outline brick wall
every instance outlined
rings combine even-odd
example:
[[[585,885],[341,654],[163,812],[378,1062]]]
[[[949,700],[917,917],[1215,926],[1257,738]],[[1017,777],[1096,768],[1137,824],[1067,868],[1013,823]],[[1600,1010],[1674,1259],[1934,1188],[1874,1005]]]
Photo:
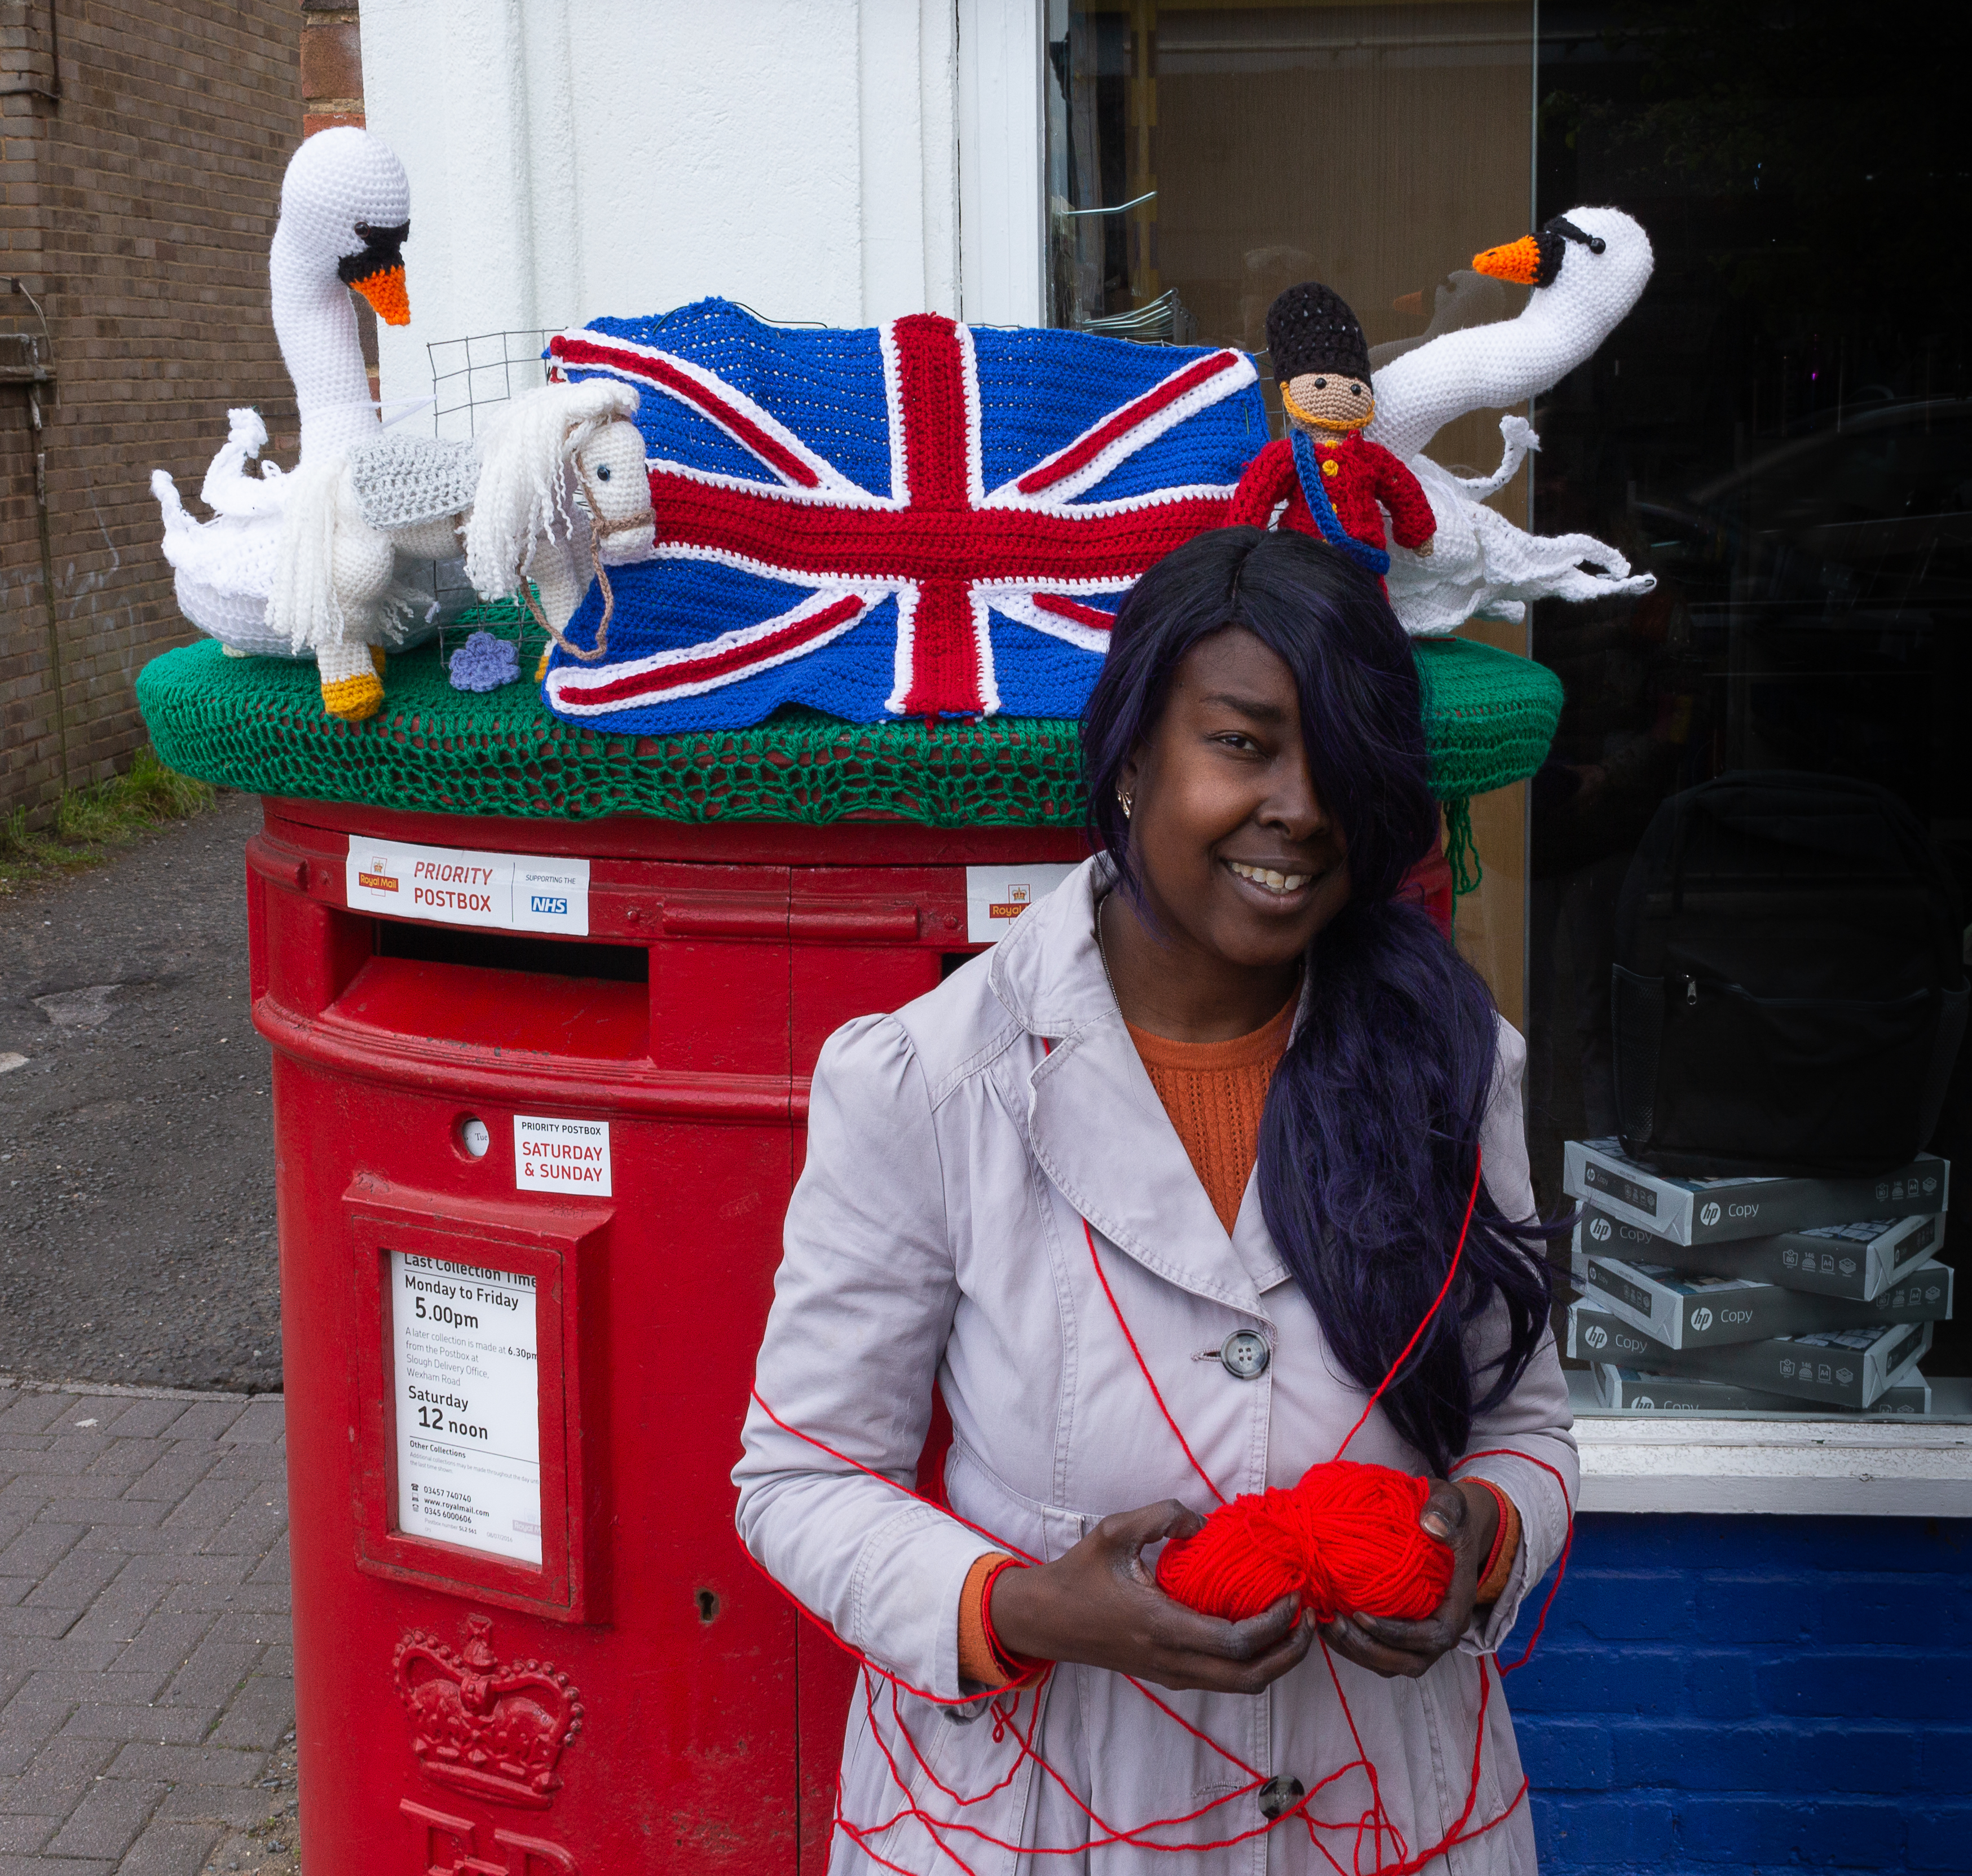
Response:
[[[1799,1865],[1917,1872],[1972,1869],[1972,1533],[1956,1521],[1599,1515],[1580,1519],[1567,1578],[1533,1659],[1506,1682],[1529,1774],[1543,1870],[1701,1871],[1715,1876]]]
[[[39,331],[25,301],[5,285],[16,274],[47,310],[57,383],[44,432],[54,576],[54,648],[51,648],[38,530],[28,399],[18,385],[0,385],[0,811],[47,809],[62,788],[107,776],[142,740],[131,686],[143,662],[190,634],[175,611],[148,478],[154,465],[170,468],[189,501],[225,434],[229,405],[256,404],[291,464],[295,412],[271,329],[266,269],[282,170],[302,132],[301,13],[294,0],[0,0],[0,334]]]

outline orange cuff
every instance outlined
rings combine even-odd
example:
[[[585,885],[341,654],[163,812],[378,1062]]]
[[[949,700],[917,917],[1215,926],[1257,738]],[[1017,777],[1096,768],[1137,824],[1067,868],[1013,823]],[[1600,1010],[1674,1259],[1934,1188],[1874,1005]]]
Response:
[[[958,1651],[959,1676],[962,1682],[996,1690],[1014,1678],[1001,1666],[990,1642],[984,1617],[984,1596],[988,1581],[1000,1565],[1017,1561],[1004,1552],[981,1555],[971,1565],[963,1586],[958,1612]]]
[[[1494,1499],[1499,1509],[1499,1522],[1493,1548],[1481,1572],[1475,1597],[1476,1604],[1484,1605],[1497,1602],[1510,1580],[1517,1558],[1521,1533],[1521,1521],[1516,1506],[1503,1490],[1487,1480],[1477,1480]]]

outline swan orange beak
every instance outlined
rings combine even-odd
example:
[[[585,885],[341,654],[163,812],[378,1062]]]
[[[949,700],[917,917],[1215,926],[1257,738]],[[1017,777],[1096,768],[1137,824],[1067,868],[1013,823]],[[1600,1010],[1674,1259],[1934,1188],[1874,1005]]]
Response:
[[[1422,316],[1424,312],[1422,290],[1415,290],[1401,295],[1391,302],[1391,311],[1412,316]]]
[[[353,224],[353,233],[362,244],[358,251],[346,255],[337,263],[337,276],[346,285],[361,294],[385,323],[397,327],[409,323],[410,315],[406,285],[403,249],[411,227],[408,221],[386,227],[359,222]]]
[[[1537,283],[1543,259],[1539,239],[1530,234],[1512,243],[1487,250],[1474,256],[1471,266],[1477,273],[1513,284],[1531,286]]]
[[[385,323],[393,327],[408,325],[410,317],[404,267],[400,263],[350,283],[354,291],[361,294]]]

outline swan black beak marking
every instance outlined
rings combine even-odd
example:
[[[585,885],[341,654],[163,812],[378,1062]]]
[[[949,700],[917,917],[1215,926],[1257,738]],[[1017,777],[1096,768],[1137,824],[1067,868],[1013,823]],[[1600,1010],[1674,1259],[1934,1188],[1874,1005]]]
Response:
[[[402,247],[410,232],[409,221],[386,228],[362,223],[354,224],[354,233],[364,243],[361,250],[338,261],[337,272],[342,282],[363,295],[386,324],[396,326],[408,324],[410,316],[402,254]]]
[[[1559,272],[1568,243],[1573,241],[1598,256],[1607,250],[1604,238],[1586,233],[1564,217],[1555,217],[1539,232],[1512,243],[1485,250],[1474,257],[1472,266],[1477,272],[1515,284],[1540,288],[1550,285]]]

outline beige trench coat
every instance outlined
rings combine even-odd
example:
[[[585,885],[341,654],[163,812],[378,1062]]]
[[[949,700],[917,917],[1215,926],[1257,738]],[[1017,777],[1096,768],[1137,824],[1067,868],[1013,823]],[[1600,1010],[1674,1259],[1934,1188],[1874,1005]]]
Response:
[[[1288,1484],[1337,1448],[1366,1398],[1330,1359],[1315,1317],[1272,1244],[1252,1183],[1229,1238],[1190,1166],[1122,1024],[1094,944],[1092,905],[1111,876],[1098,858],[1028,912],[999,946],[897,1014],[858,1020],[829,1040],[815,1073],[807,1164],[792,1200],[756,1385],[778,1418],[884,1476],[855,1472],[753,1409],[736,1472],[740,1534],[762,1565],[847,1641],[912,1687],[944,1699],[958,1695],[956,1609],[969,1565],[993,1545],[884,1481],[911,1483],[939,1381],[955,1425],[946,1480],[955,1510],[1031,1556],[1059,1557],[1105,1515],[1172,1496],[1204,1510],[1211,1504],[1153,1401],[1092,1268],[1085,1219],[1123,1314],[1192,1450],[1226,1496]],[[869,1846],[903,1870],[1272,1876],[1331,1868],[1294,1820],[1229,1847],[1167,1852],[1101,1838],[1199,1812],[1141,1835],[1167,1845],[1218,1844],[1262,1825],[1253,1776],[1292,1776],[1311,1789],[1357,1756],[1321,1648],[1259,1697],[1157,1692],[1213,1744],[1192,1737],[1122,1675],[1071,1664],[1020,1698],[1008,1727],[874,1683],[874,1712],[859,1694],[844,1748],[843,1816],[866,1830],[913,1805],[935,1819],[956,1861],[917,1819],[898,1820]],[[1506,1449],[1465,1469],[1500,1483],[1523,1513],[1522,1555],[1504,1597],[1420,1681],[1386,1680],[1337,1658],[1334,1669],[1409,1854],[1438,1842],[1466,1803],[1484,1662],[1561,1548],[1579,1475],[1566,1386],[1549,1337],[1510,1397],[1476,1426],[1471,1447]],[[1488,1189],[1507,1216],[1532,1215],[1520,1093],[1524,1045],[1504,1023],[1483,1145]],[[1319,1793],[1311,1814],[1353,1826],[1320,1834],[1345,1871],[1391,1867],[1401,1853],[1355,1835],[1370,1788],[1357,1770]],[[1533,1841],[1524,1799],[1500,1826],[1434,1863],[1428,1876],[1534,1871]],[[1499,1817],[1522,1782],[1510,1721],[1494,1675],[1472,1825]],[[1376,1411],[1348,1454],[1421,1473],[1427,1468]],[[1258,1379],[1236,1378],[1215,1355],[1236,1330],[1263,1334],[1273,1355]],[[831,1868],[839,1876],[880,1868],[838,1830]],[[1059,1783],[1020,1754],[1014,1735],[1030,1728]]]

